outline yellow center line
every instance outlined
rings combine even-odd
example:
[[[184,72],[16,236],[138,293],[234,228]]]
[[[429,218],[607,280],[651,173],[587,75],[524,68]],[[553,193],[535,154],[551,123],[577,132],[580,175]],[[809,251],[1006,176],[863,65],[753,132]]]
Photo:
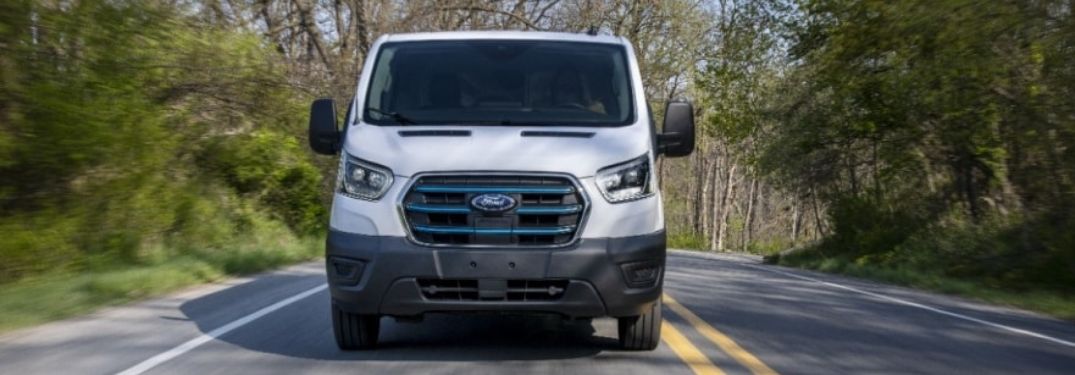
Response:
[[[697,375],[722,375],[725,373],[716,366],[695,346],[677,329],[666,321],[662,321],[662,339],[682,361],[686,363],[693,371]]]
[[[664,294],[664,303],[674,312],[688,322],[700,333],[719,347],[726,353],[748,369],[754,374],[759,375],[776,375],[777,373],[752,354],[740,346],[731,338],[713,327],[700,318],[667,294]]]

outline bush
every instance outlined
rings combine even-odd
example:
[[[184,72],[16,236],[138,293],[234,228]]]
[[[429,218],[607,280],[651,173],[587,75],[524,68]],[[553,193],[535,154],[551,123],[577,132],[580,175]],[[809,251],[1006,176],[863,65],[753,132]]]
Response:
[[[306,155],[295,138],[269,131],[258,131],[247,135],[235,136],[223,136],[213,141],[201,157],[209,167],[221,175],[226,182],[240,194],[257,199],[279,219],[287,223],[293,229],[302,233],[313,233],[322,229],[328,214],[320,197],[321,181],[322,177],[318,169],[306,159]]]
[[[836,200],[830,210],[830,219],[833,235],[825,240],[824,248],[833,253],[852,254],[867,254],[889,250],[903,242],[922,225],[924,219],[897,209],[893,209],[871,199],[858,197],[848,197]]]
[[[327,212],[321,199],[322,177],[299,142],[307,95],[291,86],[278,54],[253,35],[208,26],[181,13],[183,9],[158,2],[95,1],[55,4],[30,0],[10,0],[0,8],[0,126],[0,284],[51,274],[117,272],[107,279],[97,279],[89,287],[99,294],[126,289],[122,284],[149,276],[118,272],[127,268],[165,265],[177,258],[223,266],[216,273],[249,271],[308,257],[307,243],[299,237],[321,233]],[[177,285],[208,277],[185,264],[172,270],[199,275],[167,274]]]

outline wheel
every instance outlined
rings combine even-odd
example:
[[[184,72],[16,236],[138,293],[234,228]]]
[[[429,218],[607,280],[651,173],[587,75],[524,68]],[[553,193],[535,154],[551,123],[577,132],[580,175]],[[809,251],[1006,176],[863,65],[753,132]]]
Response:
[[[332,305],[332,319],[334,334],[338,347],[342,350],[364,350],[373,349],[376,345],[379,332],[380,318],[376,315],[362,315],[349,313],[341,309],[334,303]]]
[[[618,318],[619,341],[623,349],[630,350],[654,350],[659,345],[662,321],[662,304],[659,299],[652,304],[648,312],[638,316]]]

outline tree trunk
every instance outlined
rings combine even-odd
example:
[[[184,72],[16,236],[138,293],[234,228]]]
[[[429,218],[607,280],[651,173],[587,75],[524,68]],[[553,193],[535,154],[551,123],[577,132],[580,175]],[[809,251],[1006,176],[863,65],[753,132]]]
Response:
[[[737,167],[733,160],[729,160],[730,167],[728,168],[727,179],[725,180],[724,193],[721,199],[721,207],[716,236],[715,251],[725,251],[725,239],[727,235],[727,227],[731,204],[734,198],[733,195],[735,192],[734,174]]]
[[[711,160],[707,152],[702,161],[704,169],[702,175],[702,198],[700,203],[702,207],[702,213],[701,217],[702,223],[702,233],[704,238],[711,239],[714,232],[714,226],[715,192],[717,188],[716,181],[716,171],[718,164],[717,160]]]
[[[975,223],[979,222],[981,215],[978,199],[978,193],[976,187],[976,180],[972,157],[968,152],[960,158],[957,164],[957,180],[961,190],[961,194],[967,206],[972,219]]]
[[[856,169],[857,160],[856,160],[854,151],[850,145],[848,145],[844,153],[845,157],[844,158],[849,179],[851,191],[851,195],[854,197],[859,197],[859,183]]]
[[[358,42],[357,49],[361,56],[361,60],[364,60],[368,54],[370,45],[368,31],[368,27],[366,17],[366,0],[356,0],[354,4],[354,8],[353,10],[355,18],[356,31]],[[356,64],[361,64],[363,61],[357,61]]]
[[[315,51],[326,69],[331,73],[335,70],[330,61],[326,49],[322,43],[322,34],[315,18],[312,12],[312,4],[306,4],[303,0],[296,0],[295,5],[297,6],[300,18],[300,25],[307,35],[309,44],[312,50]]]
[[[811,197],[814,215],[815,221],[815,229],[816,235],[815,240],[826,236],[824,227],[822,223],[816,191],[815,189],[811,188]]]
[[[750,188],[748,195],[747,210],[746,209],[743,237],[741,243],[741,251],[747,251],[749,246],[751,245],[753,220],[754,214],[754,208],[758,185],[758,180],[756,176],[752,176]]]
[[[721,175],[718,171],[720,164],[718,159],[708,167],[707,174],[707,183],[712,184],[711,188],[708,192],[709,199],[706,203],[707,211],[706,219],[707,237],[710,243],[709,250],[717,250],[717,236],[718,226],[717,211],[719,199],[719,195],[718,191],[720,191],[718,181]]]
[[[698,152],[695,152],[691,158],[693,162],[692,165],[693,175],[688,177],[693,180],[691,187],[691,191],[693,214],[690,219],[693,232],[697,234],[704,234],[705,200],[706,192],[703,186],[706,184],[705,171],[704,143],[703,142]]]
[[[799,233],[801,229],[801,225],[802,215],[801,209],[802,203],[798,200],[793,202],[792,224],[791,227],[791,242],[793,247],[797,245],[798,241]]]

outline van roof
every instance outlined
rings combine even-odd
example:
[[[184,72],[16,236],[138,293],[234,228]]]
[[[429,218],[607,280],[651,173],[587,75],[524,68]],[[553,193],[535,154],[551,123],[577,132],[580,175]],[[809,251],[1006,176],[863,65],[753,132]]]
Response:
[[[448,40],[547,40],[579,42],[602,43],[624,45],[627,41],[622,37],[606,35],[591,35],[584,33],[546,32],[526,31],[453,31],[449,32],[433,32],[389,34],[382,37],[384,42],[417,41]]]

